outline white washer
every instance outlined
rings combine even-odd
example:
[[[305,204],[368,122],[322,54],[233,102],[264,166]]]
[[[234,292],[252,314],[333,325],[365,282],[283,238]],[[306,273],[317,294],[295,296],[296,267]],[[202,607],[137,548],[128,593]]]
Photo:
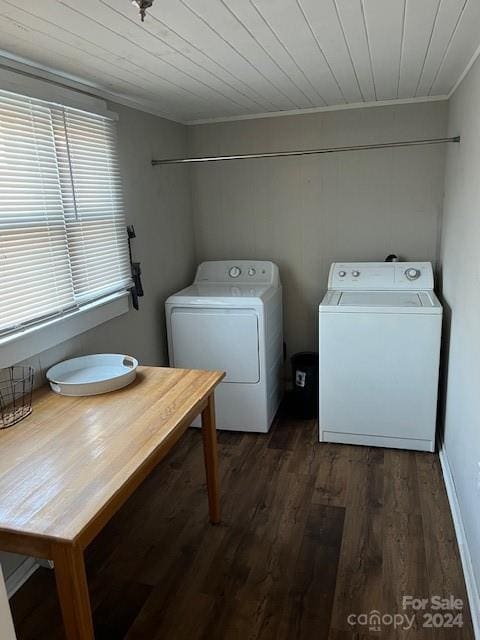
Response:
[[[434,451],[442,312],[442,308],[433,291],[434,283],[432,265],[427,262],[394,262],[390,263],[335,263],[331,266],[327,292],[319,307],[319,441]]]
[[[258,432],[268,432],[280,402],[282,394],[281,377],[283,354],[282,309],[282,290],[277,266],[271,261],[206,261],[199,265],[193,285],[169,297],[165,304],[170,365],[174,367],[226,371],[226,376],[215,392],[217,429]]]

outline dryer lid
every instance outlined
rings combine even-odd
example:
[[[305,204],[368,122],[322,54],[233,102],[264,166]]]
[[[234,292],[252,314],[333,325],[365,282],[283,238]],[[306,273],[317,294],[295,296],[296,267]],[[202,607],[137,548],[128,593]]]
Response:
[[[174,294],[167,299],[167,304],[194,306],[210,306],[261,307],[269,296],[275,292],[275,288],[268,285],[225,284],[211,283],[200,284],[196,283]]]
[[[212,283],[214,284],[194,284],[178,293],[186,296],[210,298],[212,297],[219,298],[260,298],[271,288],[267,285],[249,285],[243,284],[233,285]]]

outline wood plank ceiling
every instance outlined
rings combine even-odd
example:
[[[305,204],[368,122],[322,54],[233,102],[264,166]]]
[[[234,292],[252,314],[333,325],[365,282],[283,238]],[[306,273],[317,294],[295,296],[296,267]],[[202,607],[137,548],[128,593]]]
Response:
[[[444,96],[451,92],[480,45],[480,0],[155,0],[142,25],[136,7],[128,0],[0,0],[0,46],[5,57],[32,62],[43,68],[83,82],[136,104],[141,108],[184,122],[366,102]]]

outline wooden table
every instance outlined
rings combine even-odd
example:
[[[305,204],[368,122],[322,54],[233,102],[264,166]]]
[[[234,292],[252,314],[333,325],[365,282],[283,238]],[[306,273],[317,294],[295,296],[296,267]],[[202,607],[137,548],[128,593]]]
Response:
[[[34,394],[32,415],[12,428],[0,431],[0,550],[54,560],[58,594],[68,640],[92,640],[94,635],[83,553],[86,547],[183,434],[194,418],[201,413],[210,520],[216,524],[220,518],[216,432],[213,392],[225,373],[150,367],[139,367],[136,381],[122,390],[98,396],[76,398],[60,397],[45,387]]]

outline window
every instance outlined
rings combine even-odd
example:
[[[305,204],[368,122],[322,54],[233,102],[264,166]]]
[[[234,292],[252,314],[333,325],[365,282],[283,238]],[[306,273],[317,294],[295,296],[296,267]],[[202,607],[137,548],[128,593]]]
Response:
[[[125,290],[130,284],[130,269],[119,171],[115,145],[115,122],[105,117],[0,91],[0,333],[10,332],[40,320],[62,314],[117,291]]]

